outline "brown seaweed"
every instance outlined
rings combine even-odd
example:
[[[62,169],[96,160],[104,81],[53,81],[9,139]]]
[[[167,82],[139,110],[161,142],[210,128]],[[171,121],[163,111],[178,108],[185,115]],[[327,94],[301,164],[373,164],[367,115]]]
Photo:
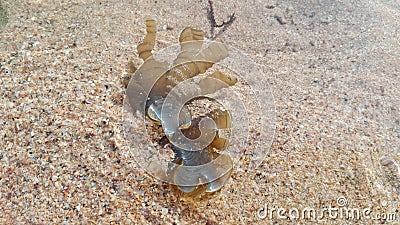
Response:
[[[147,33],[142,43],[137,46],[139,57],[146,61],[135,73],[127,91],[128,101],[133,109],[145,109],[138,111],[156,124],[161,125],[175,155],[174,160],[170,162],[166,172],[167,180],[176,185],[183,192],[201,194],[207,192],[211,193],[219,190],[227,181],[232,171],[233,163],[230,155],[221,153],[229,146],[229,140],[224,136],[222,131],[229,131],[232,127],[231,115],[228,110],[216,109],[202,116],[195,117],[188,107],[193,101],[201,99],[208,99],[212,101],[207,95],[236,84],[237,80],[219,71],[214,72],[195,82],[192,78],[205,73],[214,63],[224,59],[228,56],[228,49],[222,42],[212,42],[204,45],[204,31],[188,27],[182,31],[179,38],[180,51],[173,63],[173,67],[169,68],[167,63],[158,61],[152,57],[156,34],[156,24],[154,20],[146,20]],[[137,98],[128,98],[133,95]]]

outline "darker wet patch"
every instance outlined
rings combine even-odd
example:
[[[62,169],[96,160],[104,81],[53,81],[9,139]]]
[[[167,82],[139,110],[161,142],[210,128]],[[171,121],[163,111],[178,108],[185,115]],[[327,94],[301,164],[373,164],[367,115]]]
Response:
[[[0,30],[4,27],[5,27],[8,21],[8,18],[6,10],[3,7],[1,1],[0,2]]]

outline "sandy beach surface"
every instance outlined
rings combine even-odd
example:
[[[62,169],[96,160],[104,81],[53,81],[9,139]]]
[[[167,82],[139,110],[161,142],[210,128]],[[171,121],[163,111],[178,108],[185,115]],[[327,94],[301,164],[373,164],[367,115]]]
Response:
[[[266,157],[256,169],[234,168],[231,179],[219,193],[199,201],[183,200],[172,190],[171,186],[152,177],[136,163],[123,133],[122,120],[122,105],[116,100],[124,90],[120,80],[127,72],[127,64],[131,58],[137,67],[142,63],[135,49],[145,35],[144,19],[153,18],[158,21],[156,50],[178,43],[179,32],[189,26],[208,31],[210,26],[207,16],[208,1],[140,1],[118,0],[98,1],[2,0],[0,14],[0,222],[4,224],[317,224],[400,224],[400,186],[400,2],[395,0],[291,1],[252,0],[246,1],[214,1],[214,9],[217,22],[225,20],[234,12],[237,20],[218,38],[228,45],[241,50],[262,69],[264,78],[273,94],[276,116],[276,128],[271,148],[265,142]],[[312,208],[319,218],[304,217],[300,214]]]

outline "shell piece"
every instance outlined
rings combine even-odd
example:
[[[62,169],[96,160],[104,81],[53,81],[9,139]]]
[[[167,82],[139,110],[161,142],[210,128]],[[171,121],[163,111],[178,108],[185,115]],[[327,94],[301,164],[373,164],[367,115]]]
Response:
[[[399,169],[399,165],[392,159],[387,157],[388,156],[385,156],[381,157],[381,158],[380,162],[383,167],[389,168],[392,172],[397,173],[400,171]]]

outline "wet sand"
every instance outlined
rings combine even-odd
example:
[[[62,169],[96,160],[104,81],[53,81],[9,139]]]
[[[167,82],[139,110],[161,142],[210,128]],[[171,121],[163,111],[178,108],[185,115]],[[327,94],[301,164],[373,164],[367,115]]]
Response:
[[[300,218],[296,220],[280,219],[275,211],[263,218],[262,207],[292,209],[314,208],[319,213],[329,207],[372,210],[371,217],[397,212],[395,225],[399,220],[400,176],[398,166],[400,162],[400,87],[399,83],[400,35],[400,4],[395,1],[332,1],[328,2],[276,1],[214,2],[216,20],[221,21],[234,12],[238,18],[219,39],[244,52],[261,67],[273,93],[276,107],[276,132],[270,151],[261,165],[254,170],[235,169],[230,180],[220,193],[202,201],[195,202],[179,199],[168,184],[157,181],[140,168],[131,155],[122,130],[122,106],[113,100],[124,90],[119,80],[127,71],[126,66],[131,57],[137,67],[143,62],[137,58],[136,47],[145,35],[144,19],[155,18],[158,24],[157,50],[177,43],[180,31],[188,25],[209,31],[205,1],[173,3],[166,1],[148,1],[144,3],[133,1],[65,1],[58,3],[47,1],[1,1],[8,15],[5,26],[0,20],[0,178],[0,221],[4,224],[79,224],[272,224],[315,224],[316,220]],[[326,215],[318,221],[328,224],[344,222],[371,224],[386,221],[369,219],[364,216],[356,220],[338,216],[330,218]]]

